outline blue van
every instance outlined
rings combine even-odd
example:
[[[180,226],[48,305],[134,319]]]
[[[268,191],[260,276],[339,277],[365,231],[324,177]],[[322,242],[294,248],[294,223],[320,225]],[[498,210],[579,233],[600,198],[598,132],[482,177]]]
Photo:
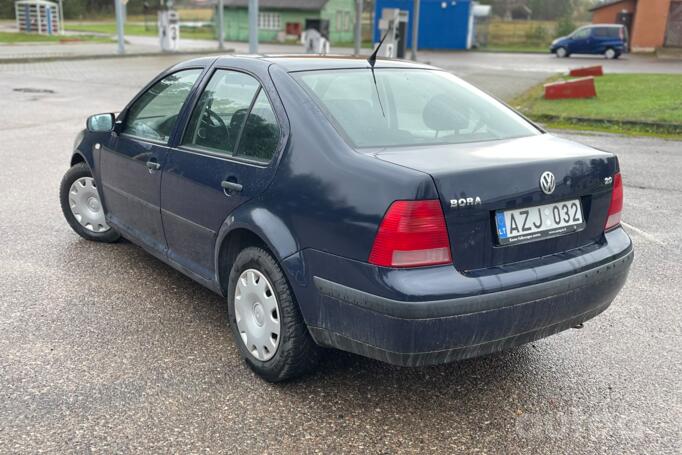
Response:
[[[561,58],[568,57],[572,54],[602,54],[609,59],[616,59],[623,53],[627,52],[628,46],[628,36],[626,27],[619,24],[599,24],[580,27],[568,36],[555,39],[550,46],[550,52]]]

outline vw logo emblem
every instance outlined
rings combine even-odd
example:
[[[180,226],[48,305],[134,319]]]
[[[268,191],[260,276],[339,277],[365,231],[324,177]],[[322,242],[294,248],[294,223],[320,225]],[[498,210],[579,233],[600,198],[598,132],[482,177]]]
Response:
[[[540,177],[540,187],[544,193],[548,195],[553,193],[555,189],[556,183],[554,174],[546,170]]]

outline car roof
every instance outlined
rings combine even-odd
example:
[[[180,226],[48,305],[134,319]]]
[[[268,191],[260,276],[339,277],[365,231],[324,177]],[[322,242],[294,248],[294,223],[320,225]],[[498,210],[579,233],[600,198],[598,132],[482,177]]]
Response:
[[[235,54],[218,56],[216,64],[228,66],[244,60],[255,60],[279,66],[287,72],[334,69],[371,68],[366,57],[356,57],[344,55],[329,55],[325,56],[306,54],[260,54],[256,55],[250,54],[246,55]],[[376,58],[375,68],[399,68],[438,69],[432,66],[405,60]],[[194,64],[204,64],[208,61],[203,57],[183,62],[182,67]]]
[[[268,61],[282,67],[288,71],[320,70],[331,69],[370,68],[371,66],[366,57],[346,56],[341,55],[319,56],[303,55],[271,55],[263,57]],[[377,58],[374,68],[406,68],[435,69],[433,66],[427,65],[405,60]]]

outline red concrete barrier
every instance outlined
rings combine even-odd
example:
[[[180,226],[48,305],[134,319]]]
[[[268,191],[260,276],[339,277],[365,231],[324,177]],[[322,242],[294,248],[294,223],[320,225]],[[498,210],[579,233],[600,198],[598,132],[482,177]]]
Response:
[[[571,69],[569,73],[570,76],[575,77],[598,76],[603,76],[603,69],[601,65],[587,67]]]
[[[545,99],[585,98],[596,97],[596,91],[594,83],[594,77],[588,77],[576,79],[545,84],[544,87],[545,91],[544,95]]]

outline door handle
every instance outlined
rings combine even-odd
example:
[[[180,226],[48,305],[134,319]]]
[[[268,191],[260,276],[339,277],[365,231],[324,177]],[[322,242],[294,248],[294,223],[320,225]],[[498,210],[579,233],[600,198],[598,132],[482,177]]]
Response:
[[[228,195],[233,192],[241,192],[244,186],[240,184],[232,181],[226,180],[221,181],[221,186]]]
[[[150,172],[153,171],[157,171],[161,169],[161,164],[156,161],[154,161],[150,160],[146,162],[146,166],[149,170]]]

